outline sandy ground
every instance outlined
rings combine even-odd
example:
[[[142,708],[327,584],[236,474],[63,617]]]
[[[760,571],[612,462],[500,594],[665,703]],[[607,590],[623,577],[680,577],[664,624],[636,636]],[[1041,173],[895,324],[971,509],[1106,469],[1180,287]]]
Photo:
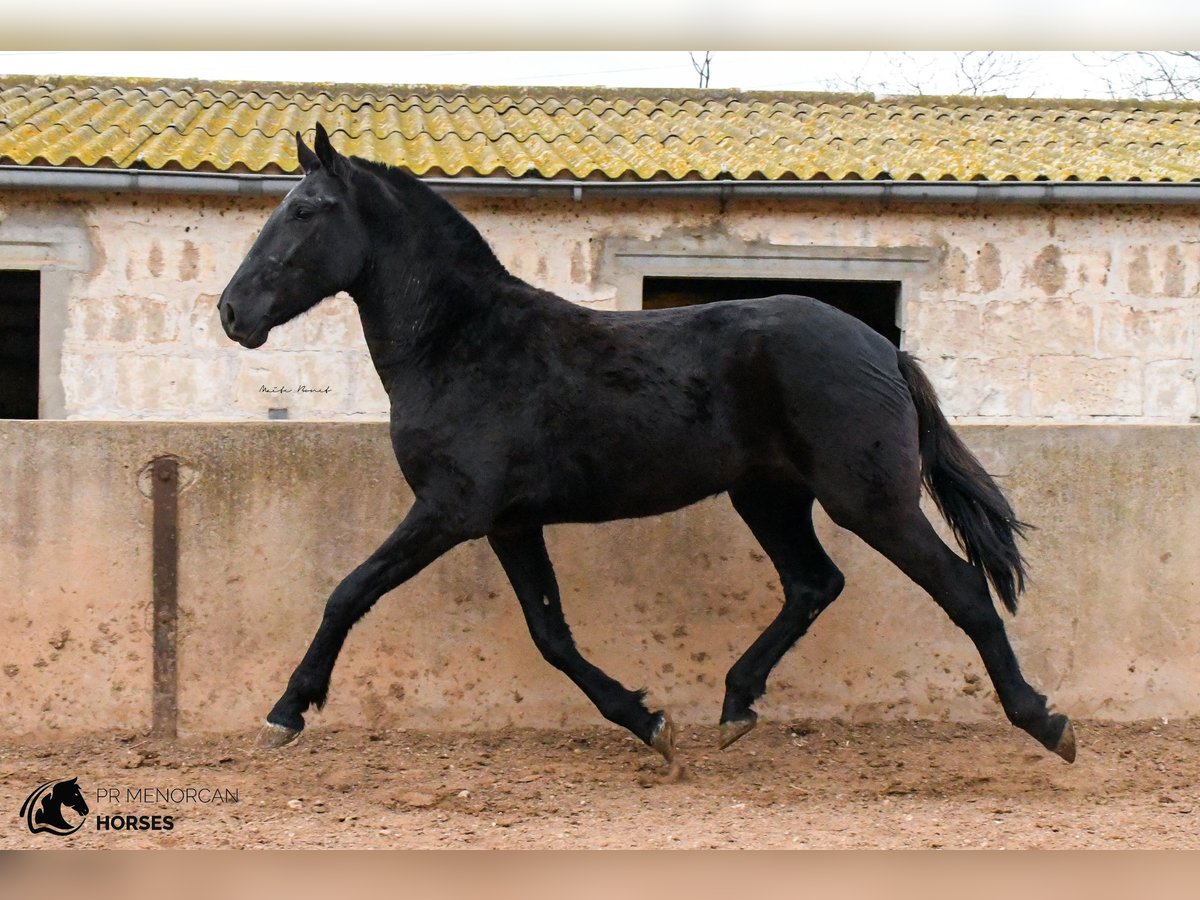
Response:
[[[680,783],[662,783],[659,757],[616,728],[597,726],[568,732],[518,729],[483,734],[314,728],[283,750],[258,751],[249,732],[169,742],[128,734],[46,741],[0,741],[0,800],[5,808],[0,847],[771,848],[967,848],[1200,847],[1200,722],[1076,723],[1079,759],[1069,766],[1002,722],[981,725],[923,722],[852,724],[834,721],[765,723],[724,753],[716,749],[716,728],[682,726],[678,739],[689,768]],[[68,837],[30,833],[18,813],[23,799],[43,781],[77,776],[90,810],[82,829]],[[237,791],[238,802],[179,802],[130,799],[129,790],[190,788]],[[97,815],[171,815],[172,830],[98,830]]]

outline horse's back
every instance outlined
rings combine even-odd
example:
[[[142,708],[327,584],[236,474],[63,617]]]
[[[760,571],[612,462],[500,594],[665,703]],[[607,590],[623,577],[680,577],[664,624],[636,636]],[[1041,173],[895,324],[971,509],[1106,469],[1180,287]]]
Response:
[[[722,380],[744,381],[758,391],[769,378],[799,412],[822,410],[832,415],[846,407],[883,405],[897,412],[908,407],[909,393],[898,366],[897,347],[863,322],[817,299],[796,295],[777,295],[764,298],[725,301],[669,310],[642,312],[639,330],[658,334],[656,343],[669,348],[669,355],[689,358],[691,364],[711,367],[714,389],[719,390]]]
[[[743,330],[753,342],[761,334],[764,348],[769,354],[781,384],[807,406],[832,412],[847,406],[847,410],[880,404],[895,411],[909,407],[910,394],[899,368],[897,348],[883,336],[858,319],[821,301],[806,297],[781,295],[757,301],[745,301],[747,324]]]
[[[699,346],[717,405],[724,408],[720,417],[738,437],[741,460],[749,467],[794,467],[807,482],[827,482],[845,472],[852,461],[917,473],[916,413],[908,386],[899,368],[897,347],[861,321],[812,297],[779,295],[760,299],[721,302],[679,311],[683,315],[672,316],[653,313],[645,320],[653,328],[674,326],[684,345]]]
[[[814,298],[795,295],[778,295],[764,298],[726,301],[666,310],[611,314],[641,355],[676,377],[685,372],[694,380],[703,382],[711,402],[714,421],[742,435],[741,442],[752,457],[785,432],[788,439],[838,437],[845,443],[854,434],[911,430],[916,424],[909,389],[899,369],[897,348],[860,320]]]

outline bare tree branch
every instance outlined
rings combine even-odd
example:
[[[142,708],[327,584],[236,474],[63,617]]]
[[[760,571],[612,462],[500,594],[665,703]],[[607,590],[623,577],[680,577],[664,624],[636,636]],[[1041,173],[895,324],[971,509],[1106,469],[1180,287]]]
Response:
[[[950,67],[946,66],[947,59],[927,58],[923,60],[909,52],[887,53],[888,74],[881,80],[871,81],[860,74],[851,79],[830,79],[825,82],[826,89],[876,93],[881,95],[898,94],[925,94],[946,93],[979,96],[1015,92],[1031,61],[1016,54],[993,51],[966,51],[953,53]]]
[[[1114,97],[1142,99],[1185,100],[1200,99],[1200,51],[1175,50],[1171,51],[1132,51],[1114,54],[1104,58],[1105,73],[1103,77],[1110,94]]]
[[[698,62],[693,52],[689,50],[689,56],[691,60],[692,66],[699,76],[699,87],[704,88],[708,87],[711,73],[712,52],[705,50],[703,60]]]
[[[1029,60],[1011,54],[993,51],[969,51],[957,54],[957,93],[976,96],[987,94],[1010,93],[1029,68]]]

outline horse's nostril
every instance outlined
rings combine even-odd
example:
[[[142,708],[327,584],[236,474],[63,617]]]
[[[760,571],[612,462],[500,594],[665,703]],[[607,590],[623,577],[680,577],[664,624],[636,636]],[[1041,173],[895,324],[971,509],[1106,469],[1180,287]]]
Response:
[[[233,327],[235,320],[235,314],[231,305],[226,302],[222,302],[219,306],[219,311],[223,326],[228,330]]]

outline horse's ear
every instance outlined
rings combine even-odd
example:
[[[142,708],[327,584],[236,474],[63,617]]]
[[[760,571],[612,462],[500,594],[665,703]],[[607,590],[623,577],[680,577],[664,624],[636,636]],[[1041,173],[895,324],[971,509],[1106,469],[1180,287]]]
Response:
[[[320,166],[320,162],[316,154],[305,144],[299,131],[296,132],[297,155],[302,168],[305,173],[311,172]]]
[[[316,155],[321,164],[332,174],[341,174],[342,170],[343,157],[334,149],[323,126],[318,122],[316,126],[316,135],[314,147]]]

